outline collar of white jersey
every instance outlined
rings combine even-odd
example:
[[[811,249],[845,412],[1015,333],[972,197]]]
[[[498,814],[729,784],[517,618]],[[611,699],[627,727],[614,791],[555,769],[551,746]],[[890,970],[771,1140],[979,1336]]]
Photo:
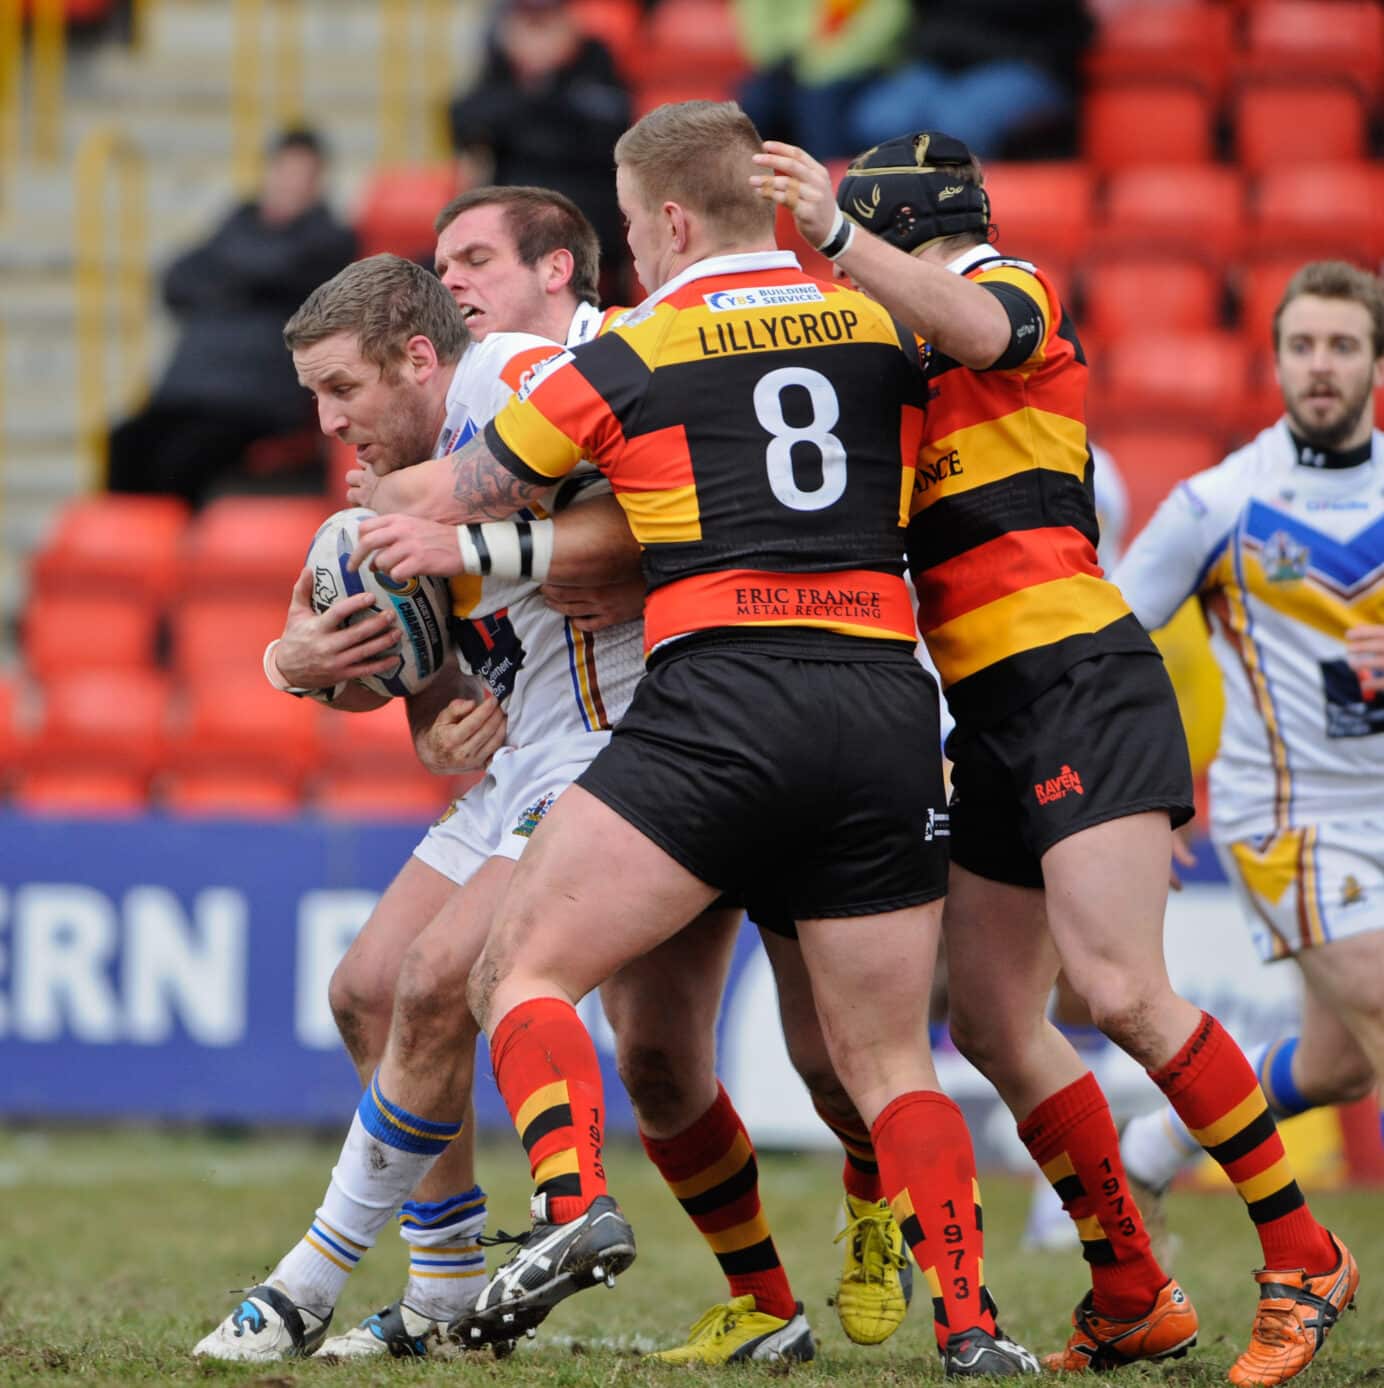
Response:
[[[595,305],[584,302],[578,302],[568,329],[564,345],[568,347],[573,347],[588,342],[597,336],[605,313]]]
[[[1031,268],[1031,262],[1012,257],[1004,256],[989,243],[981,243],[967,248],[947,262],[944,267],[948,271],[961,275],[980,263],[989,261]]]
[[[784,269],[803,270],[796,255],[793,251],[775,250],[727,254],[705,258],[686,267],[617,321],[621,324],[645,317],[659,303],[687,284],[703,278]]]

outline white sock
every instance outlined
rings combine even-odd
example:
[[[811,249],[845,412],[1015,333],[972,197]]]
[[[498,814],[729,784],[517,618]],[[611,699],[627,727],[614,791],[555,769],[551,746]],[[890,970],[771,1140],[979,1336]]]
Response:
[[[1125,1125],[1120,1141],[1120,1154],[1126,1171],[1137,1180],[1155,1190],[1161,1190],[1170,1184],[1179,1171],[1199,1157],[1203,1150],[1171,1107],[1165,1106],[1134,1118]]]
[[[434,1124],[388,1102],[379,1091],[377,1076],[363,1097],[345,1141],[318,1215],[299,1243],[281,1260],[269,1279],[282,1285],[293,1301],[323,1317],[331,1312],[351,1271],[461,1126]]]
[[[446,1201],[426,1203],[409,1201],[399,1211],[400,1233],[409,1248],[410,1259],[408,1280],[403,1299],[412,1309],[436,1321],[450,1321],[472,1305],[485,1285],[485,1254],[478,1237],[484,1232],[486,1217],[485,1193],[477,1186]]]

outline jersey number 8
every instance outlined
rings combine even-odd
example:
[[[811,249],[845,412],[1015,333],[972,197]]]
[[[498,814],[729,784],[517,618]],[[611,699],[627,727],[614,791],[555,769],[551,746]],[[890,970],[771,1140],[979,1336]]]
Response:
[[[830,381],[821,373],[801,367],[786,367],[767,372],[755,386],[753,397],[756,419],[771,438],[765,455],[769,484],[776,498],[784,505],[798,511],[817,511],[830,506],[840,499],[846,489],[846,450],[840,439],[830,432],[840,417],[839,399]],[[791,450],[796,443],[811,444],[821,453],[821,485],[809,490],[800,487],[794,473]],[[808,391],[813,413],[806,426],[789,425],[783,414],[783,392],[794,385]]]

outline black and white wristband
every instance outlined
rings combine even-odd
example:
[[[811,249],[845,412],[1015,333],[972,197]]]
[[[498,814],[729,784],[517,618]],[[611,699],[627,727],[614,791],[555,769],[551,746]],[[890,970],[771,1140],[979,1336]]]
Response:
[[[552,562],[554,523],[550,520],[502,521],[458,525],[456,529],[464,573],[507,579],[529,579],[540,583],[546,580]]]
[[[856,222],[847,218],[842,210],[837,206],[834,221],[829,235],[826,241],[818,247],[819,252],[827,258],[834,261],[846,251],[852,243],[856,230]]]

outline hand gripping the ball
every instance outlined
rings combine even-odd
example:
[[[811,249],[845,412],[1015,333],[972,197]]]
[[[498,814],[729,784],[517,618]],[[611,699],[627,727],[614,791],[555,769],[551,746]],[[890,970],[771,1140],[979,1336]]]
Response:
[[[391,614],[382,611],[361,617],[375,605],[373,595],[366,591],[337,599],[321,613],[315,612],[312,601],[314,575],[311,567],[304,567],[295,583],[282,637],[275,646],[273,661],[289,686],[306,689],[330,688],[356,678],[387,672],[397,665],[400,640],[398,628]]]
[[[463,562],[455,527],[412,516],[396,514],[361,520],[359,527],[359,541],[350,558],[350,567],[356,571],[368,557],[376,572],[387,574],[396,582],[422,575],[454,576],[463,572]]]

